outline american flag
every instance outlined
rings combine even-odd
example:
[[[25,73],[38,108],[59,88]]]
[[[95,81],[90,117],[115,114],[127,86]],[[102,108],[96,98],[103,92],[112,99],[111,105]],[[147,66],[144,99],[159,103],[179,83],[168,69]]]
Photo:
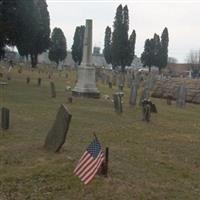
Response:
[[[96,136],[95,138],[90,145],[89,145],[84,153],[80,159],[74,171],[75,175],[76,175],[85,183],[83,184],[88,184],[94,177],[98,171],[101,166],[103,161],[104,161],[104,153],[98,140]]]

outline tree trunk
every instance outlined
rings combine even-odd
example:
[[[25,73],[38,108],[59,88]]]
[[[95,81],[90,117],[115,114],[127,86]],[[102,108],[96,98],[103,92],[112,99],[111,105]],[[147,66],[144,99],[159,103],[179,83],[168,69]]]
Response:
[[[31,62],[32,68],[36,68],[37,66],[37,62],[38,62],[37,58],[37,54],[31,54]]]
[[[149,74],[151,71],[151,66],[148,66],[149,70]]]
[[[161,74],[162,70],[163,69],[159,67],[159,74]]]

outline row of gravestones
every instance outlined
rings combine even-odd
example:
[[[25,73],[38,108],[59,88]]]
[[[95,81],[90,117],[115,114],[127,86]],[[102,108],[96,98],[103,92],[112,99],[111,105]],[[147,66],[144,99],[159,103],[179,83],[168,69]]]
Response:
[[[149,99],[150,95],[150,93],[152,90],[156,82],[156,79],[155,74],[150,74],[148,78],[142,91],[141,96],[139,101],[139,105],[142,106],[142,102],[146,99]],[[137,97],[138,91],[140,86],[141,78],[140,74],[137,74],[132,84],[130,94],[129,100],[129,104],[135,106],[137,102]],[[122,100],[123,94],[122,92],[118,92],[113,95],[114,105],[114,107],[116,112],[121,113],[123,112],[122,105]],[[120,88],[120,90],[123,90],[123,88]]]
[[[152,97],[162,98],[166,98],[167,100],[167,104],[170,105],[172,100],[176,100],[176,105],[180,107],[184,107],[186,103],[188,95],[188,90],[185,85],[186,84],[180,84],[180,82],[176,82],[176,85],[179,85],[177,86],[173,86],[174,83],[170,85],[171,84],[167,81],[168,82],[162,82],[158,83],[154,90],[152,94]],[[188,101],[191,102],[193,101]]]

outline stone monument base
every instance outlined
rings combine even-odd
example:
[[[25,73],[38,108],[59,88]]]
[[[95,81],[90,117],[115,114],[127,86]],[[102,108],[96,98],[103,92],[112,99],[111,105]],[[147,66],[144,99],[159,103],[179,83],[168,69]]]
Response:
[[[81,66],[78,70],[78,82],[77,82],[75,87],[72,91],[72,95],[75,96],[80,96],[94,98],[100,98],[100,93],[97,88],[96,86],[95,73],[95,69],[93,67],[85,66]]]

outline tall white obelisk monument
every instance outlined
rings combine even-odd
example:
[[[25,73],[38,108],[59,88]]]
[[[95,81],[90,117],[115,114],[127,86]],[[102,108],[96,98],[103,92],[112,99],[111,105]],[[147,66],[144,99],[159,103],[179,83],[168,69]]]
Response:
[[[99,98],[100,97],[100,93],[97,88],[96,86],[95,75],[95,69],[93,65],[92,67],[92,20],[88,19],[86,21],[86,26],[84,36],[83,53],[83,57],[81,65],[78,68],[78,80],[76,84],[76,85],[72,91],[72,94],[75,96],[84,96],[88,97]]]

